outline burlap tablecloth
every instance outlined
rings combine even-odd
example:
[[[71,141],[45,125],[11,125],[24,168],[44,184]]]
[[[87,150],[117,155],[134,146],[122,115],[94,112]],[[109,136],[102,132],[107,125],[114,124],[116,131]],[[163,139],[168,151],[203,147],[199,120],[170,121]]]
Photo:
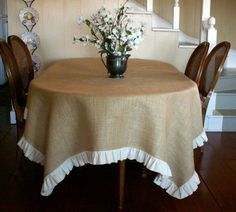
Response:
[[[203,130],[200,101],[196,84],[179,72],[171,65],[157,61],[136,59],[129,59],[125,79],[109,79],[105,68],[99,59],[93,58],[82,58],[80,59],[71,59],[59,61],[48,68],[37,78],[31,82],[27,101],[27,117],[24,135],[18,144],[29,159],[44,165],[44,181],[41,194],[46,196],[50,195],[56,185],[61,182],[74,166],[81,166],[87,163],[94,164],[105,164],[127,159],[134,159],[143,163],[149,169],[159,173],[154,182],[167,190],[169,194],[177,198],[183,198],[191,194],[196,190],[200,180],[194,169],[193,152],[193,146],[202,145],[207,139]]]

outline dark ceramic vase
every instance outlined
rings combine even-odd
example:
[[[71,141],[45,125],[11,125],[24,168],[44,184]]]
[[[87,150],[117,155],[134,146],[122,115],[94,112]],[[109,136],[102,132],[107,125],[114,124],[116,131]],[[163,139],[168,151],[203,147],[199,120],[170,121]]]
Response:
[[[127,66],[128,59],[130,55],[119,56],[109,55],[106,56],[106,63],[105,63],[103,58],[101,54],[101,58],[104,65],[107,68],[109,75],[110,73],[109,77],[112,78],[124,78],[124,75],[123,75],[126,70]]]

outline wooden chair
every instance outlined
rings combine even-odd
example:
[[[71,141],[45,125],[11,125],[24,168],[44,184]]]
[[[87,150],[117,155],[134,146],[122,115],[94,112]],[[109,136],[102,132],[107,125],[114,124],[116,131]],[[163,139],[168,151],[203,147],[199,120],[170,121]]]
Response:
[[[185,75],[197,83],[198,86],[199,82],[203,66],[205,60],[208,52],[209,46],[209,42],[205,42],[207,41],[200,43],[195,50],[194,50],[189,59],[185,70]]]
[[[210,98],[213,91],[221,73],[231,45],[229,42],[225,41],[216,45],[211,51],[207,57],[204,64],[201,76],[199,83],[199,90],[200,96],[202,103],[202,109],[203,117],[204,119],[205,115]]]
[[[24,117],[24,111],[26,103],[26,97],[23,86],[20,74],[18,68],[16,60],[8,44],[4,41],[0,41],[0,55],[2,58],[3,63],[6,74],[8,78],[8,81],[11,99],[13,107],[15,111],[16,116],[17,134],[17,141],[22,137],[24,129],[25,122]],[[17,145],[17,149],[14,174],[18,171],[19,166],[22,153],[19,147]]]
[[[15,56],[18,67],[21,77],[25,93],[29,92],[28,91],[29,84],[30,82],[34,77],[33,63],[32,58],[27,46],[22,39],[15,35],[12,35],[8,37],[8,43],[11,48],[14,55]]]
[[[198,87],[202,105],[202,110],[203,122],[203,126],[204,124],[205,117],[209,101],[210,101],[211,95],[213,91],[221,73],[226,59],[231,46],[229,42],[224,41],[218,44],[214,47],[206,58],[206,59],[203,66],[202,71],[200,78]],[[204,148],[203,146],[200,148],[195,149],[194,153],[195,161],[197,161],[201,160]]]

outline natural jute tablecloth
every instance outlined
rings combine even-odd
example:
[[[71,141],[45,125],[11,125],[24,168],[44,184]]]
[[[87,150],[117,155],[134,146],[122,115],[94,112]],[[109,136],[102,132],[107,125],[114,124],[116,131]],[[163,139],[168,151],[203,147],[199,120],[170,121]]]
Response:
[[[62,60],[50,66],[38,77],[31,82],[27,102],[27,117],[24,135],[18,144],[23,150],[27,157],[44,165],[44,180],[41,195],[49,195],[57,184],[64,179],[65,175],[69,173],[73,166],[81,166],[86,163],[95,164],[104,164],[126,159],[134,159],[145,164],[147,168],[161,174],[155,179],[155,183],[166,189],[169,194],[178,198],[184,198],[196,190],[199,180],[194,168],[193,153],[193,143],[203,142],[206,138],[203,130],[200,100],[196,84],[182,74],[171,65],[157,61],[136,59],[129,59],[124,79],[109,79],[105,68],[98,58],[82,58]]]

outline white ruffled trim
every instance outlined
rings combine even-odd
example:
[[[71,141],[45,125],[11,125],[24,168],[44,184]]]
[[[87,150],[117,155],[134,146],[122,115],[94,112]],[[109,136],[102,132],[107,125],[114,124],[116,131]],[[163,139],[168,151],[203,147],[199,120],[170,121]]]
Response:
[[[154,171],[166,176],[172,176],[171,171],[167,163],[151,156],[143,151],[133,148],[128,147],[119,149],[106,151],[88,152],[83,152],[71,157],[68,159],[50,174],[44,178],[44,181],[40,195],[47,196],[51,194],[55,186],[59,183],[64,179],[66,175],[68,175],[74,166],[78,167],[86,164],[101,165],[105,164],[116,163],[121,160],[129,159],[131,160],[135,159],[139,162],[144,164],[147,168]]]
[[[70,172],[74,166],[77,167],[82,166],[86,164],[101,165],[105,164],[116,163],[119,161],[127,159],[134,160],[134,159],[139,162],[144,164],[148,169],[159,173],[163,175],[171,177],[172,175],[171,171],[167,163],[163,161],[153,157],[144,151],[129,147],[118,149],[114,150],[90,152],[86,151],[75,155],[71,157],[64,161],[61,165],[48,175],[44,179],[44,181],[41,192],[41,195],[46,196],[50,195],[57,184],[61,182]],[[18,143],[19,147],[23,150],[26,157],[35,162],[39,163],[43,165],[45,157],[40,152],[27,142],[24,136]]]
[[[61,182],[70,172],[74,166],[77,167],[82,166],[86,164],[101,165],[105,164],[116,163],[119,161],[127,159],[134,160],[134,159],[138,162],[143,163],[148,169],[161,174],[153,181],[158,185],[166,189],[167,193],[176,198],[181,199],[186,197],[190,195],[197,189],[200,182],[197,174],[195,171],[191,179],[179,188],[169,179],[172,175],[169,165],[165,162],[156,158],[141,150],[129,147],[118,149],[106,151],[87,152],[89,151],[82,152],[71,157],[66,160],[58,167],[52,172],[44,178],[44,180],[41,191],[41,195],[46,196],[50,195],[57,184]],[[27,142],[24,135],[18,143],[19,147],[23,150],[26,157],[35,162],[39,163],[43,166],[45,156]],[[203,133],[196,138],[193,142],[193,147],[202,146],[205,140],[207,142],[207,136],[203,130]]]
[[[165,176],[159,175],[155,178],[154,183],[160,186],[161,188],[166,189],[166,192],[170,195],[178,199],[182,199],[192,194],[197,189],[199,184],[200,184],[200,181],[197,173],[194,170],[194,173],[192,177],[186,183],[179,187],[176,186],[169,178]]]
[[[23,151],[25,156],[32,161],[33,161],[42,165],[44,165],[44,157],[45,159],[44,155],[35,148],[30,144],[27,141],[24,136],[23,136],[18,143],[18,145]]]
[[[193,149],[196,149],[194,148],[200,147],[204,145],[204,142],[207,142],[208,140],[207,136],[204,130],[198,137],[193,140]]]

